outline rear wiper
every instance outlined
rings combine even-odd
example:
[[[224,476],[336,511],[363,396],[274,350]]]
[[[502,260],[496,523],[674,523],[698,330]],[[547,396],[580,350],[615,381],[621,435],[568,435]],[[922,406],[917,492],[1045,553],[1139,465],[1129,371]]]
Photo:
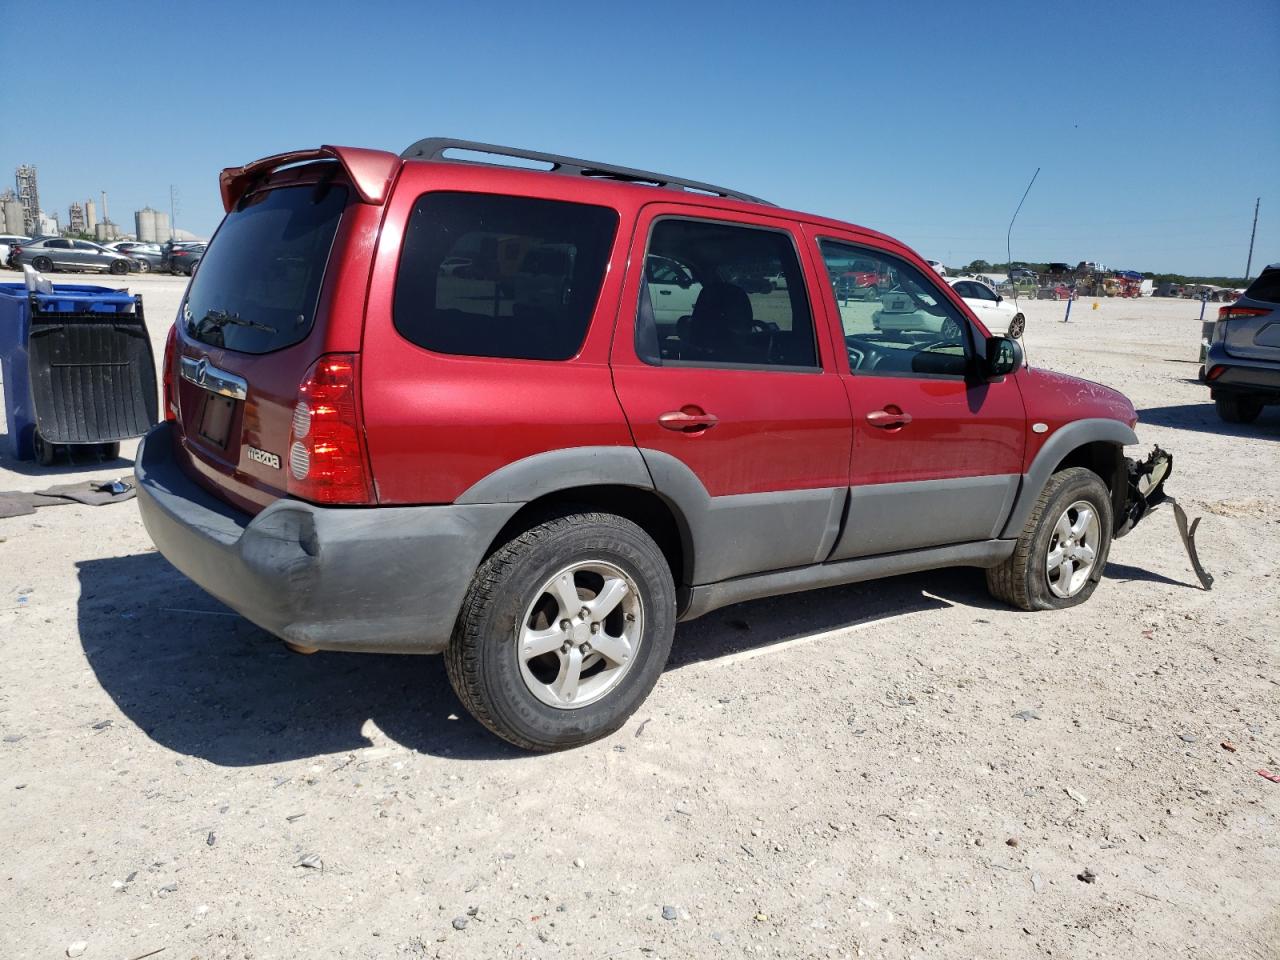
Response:
[[[229,324],[262,330],[273,334],[278,332],[275,328],[257,321],[241,318],[237,313],[210,309],[197,324],[197,328],[217,329]]]

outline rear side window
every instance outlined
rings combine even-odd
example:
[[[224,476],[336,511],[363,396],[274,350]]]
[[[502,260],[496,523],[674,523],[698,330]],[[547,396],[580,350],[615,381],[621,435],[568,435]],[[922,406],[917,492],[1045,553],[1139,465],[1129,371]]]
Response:
[[[1250,285],[1244,295],[1246,298],[1269,303],[1280,303],[1280,267],[1269,267],[1261,273],[1257,279]]]
[[[394,299],[394,324],[399,333],[414,344],[436,352],[466,356],[565,361],[580,350],[598,297],[618,223],[617,213],[608,208],[549,200],[467,193],[439,192],[421,196],[412,211],[404,240]]]
[[[637,311],[636,334],[637,356],[652,365],[715,367],[719,366],[775,368],[808,370],[818,368],[812,317],[799,262],[790,234],[775,229],[681,218],[664,218],[653,224]]]
[[[319,295],[334,238],[347,200],[347,187],[322,184],[284,187],[247,196],[226,218],[203,255],[190,287],[183,313],[189,335],[201,342],[245,353],[262,354],[303,341],[313,327]]]

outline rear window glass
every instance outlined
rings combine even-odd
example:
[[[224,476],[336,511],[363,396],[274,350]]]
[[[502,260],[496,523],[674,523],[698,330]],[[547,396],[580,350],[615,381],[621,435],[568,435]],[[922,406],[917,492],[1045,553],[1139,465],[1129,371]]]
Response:
[[[456,355],[564,361],[579,352],[601,287],[618,220],[613,209],[565,202],[483,194],[441,192],[423,195],[416,203],[407,228],[395,291],[394,322],[397,330],[412,343],[434,351]]]
[[[1280,303],[1280,269],[1268,268],[1250,285],[1244,295],[1246,298],[1271,303]]]
[[[283,187],[247,197],[228,215],[200,260],[183,309],[188,335],[205,343],[246,353],[264,353],[290,346],[304,339],[313,328],[319,295],[332,245],[348,197],[347,187],[325,184]]]

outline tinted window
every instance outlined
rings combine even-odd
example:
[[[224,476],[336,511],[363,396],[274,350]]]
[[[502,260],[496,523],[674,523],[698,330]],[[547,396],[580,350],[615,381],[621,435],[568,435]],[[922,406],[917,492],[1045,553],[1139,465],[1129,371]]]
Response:
[[[712,222],[670,218],[657,221],[652,228],[646,262],[646,277],[639,300],[636,330],[637,353],[647,362],[658,365],[818,367],[813,322],[798,259],[789,233]]]
[[[910,264],[893,256],[823,239],[820,246],[836,296],[851,369],[861,375],[896,376],[962,376],[967,372],[971,335],[967,322],[931,278]],[[871,293],[863,283],[857,296],[841,297],[851,263],[858,264],[858,272],[876,279]]]
[[[579,352],[598,297],[618,221],[613,209],[556,201],[492,195],[441,192],[421,196],[412,212],[406,232],[395,291],[394,322],[397,330],[410,341],[430,350],[457,355],[564,361]]]
[[[225,218],[203,258],[191,284],[183,310],[189,335],[206,343],[246,353],[264,353],[295,344],[308,335],[314,323],[319,294],[333,241],[347,200],[346,187],[325,184],[285,187],[249,195]]]
[[[1270,303],[1280,303],[1280,268],[1268,268],[1249,286],[1244,295],[1247,298]]]
[[[70,249],[72,245],[71,245],[70,241],[59,239],[45,241],[44,246],[48,248],[63,249]]]

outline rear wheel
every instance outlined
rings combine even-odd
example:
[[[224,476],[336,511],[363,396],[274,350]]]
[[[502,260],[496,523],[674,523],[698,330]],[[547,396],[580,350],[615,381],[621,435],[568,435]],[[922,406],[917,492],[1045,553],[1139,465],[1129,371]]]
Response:
[[[114,275],[120,275],[127,274],[129,270],[128,262],[122,259],[112,260],[109,268],[109,272]]]
[[[47,257],[41,256],[33,259],[31,264],[34,269],[39,272],[46,273],[53,272],[53,265],[51,260]]]
[[[149,262],[144,260],[139,260],[138,262],[137,269],[139,273],[149,273],[151,268]]]
[[[554,516],[529,528],[497,549],[476,571],[445,656],[448,676],[462,703],[484,726],[514,745],[535,752],[579,746],[614,732],[626,721],[652,690],[668,658],[675,625],[675,589],[669,566],[655,542],[634,523],[612,514],[585,512]]]
[[[1100,478],[1089,469],[1074,467],[1055,473],[1046,484],[1019,537],[1013,554],[997,567],[986,570],[987,587],[995,597],[1024,610],[1062,609],[1085,602],[1096,588],[1106,563],[1113,529],[1113,516],[1110,493]]]
[[[1253,397],[1237,395],[1225,395],[1215,398],[1215,404],[1218,415],[1224,422],[1240,424],[1246,424],[1254,422],[1259,416],[1263,408],[1263,403]]]

